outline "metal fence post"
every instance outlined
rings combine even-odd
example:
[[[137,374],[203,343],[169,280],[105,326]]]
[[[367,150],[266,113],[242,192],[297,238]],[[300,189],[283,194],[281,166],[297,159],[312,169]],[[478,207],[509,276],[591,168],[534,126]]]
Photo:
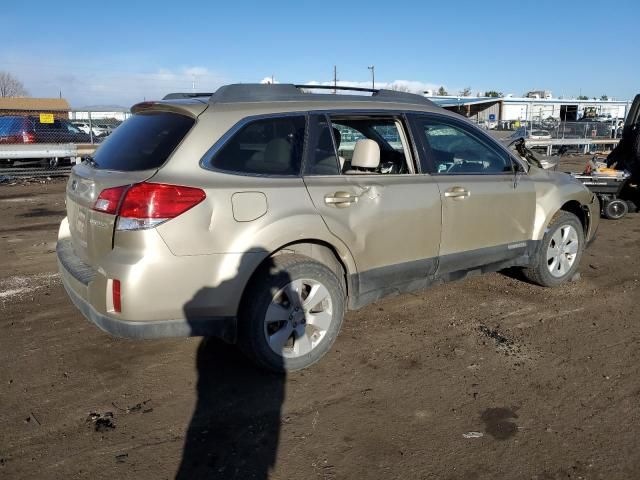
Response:
[[[91,112],[87,112],[88,114],[89,127],[90,143],[94,145],[93,129],[92,125],[92,121]]]

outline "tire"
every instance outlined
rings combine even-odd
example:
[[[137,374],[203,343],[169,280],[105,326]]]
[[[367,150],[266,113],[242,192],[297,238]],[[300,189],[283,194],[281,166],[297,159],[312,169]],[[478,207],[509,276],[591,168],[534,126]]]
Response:
[[[52,158],[46,158],[41,160],[41,166],[46,169],[55,169],[59,167],[59,159],[55,157],[50,157]]]
[[[260,367],[277,372],[294,371],[309,367],[320,359],[329,351],[337,336],[343,320],[345,308],[345,293],[341,282],[331,269],[305,256],[294,254],[285,254],[272,257],[258,270],[248,285],[244,295],[238,322],[238,347]]]
[[[619,199],[615,199],[606,203],[603,208],[603,215],[608,219],[612,220],[616,220],[620,219],[626,215],[629,210],[629,206],[627,202],[623,200]]]
[[[532,282],[545,287],[555,287],[565,282],[573,277],[577,270],[584,250],[585,241],[583,227],[576,215],[565,211],[560,211],[552,219],[549,225],[531,265],[523,270],[525,277]]]

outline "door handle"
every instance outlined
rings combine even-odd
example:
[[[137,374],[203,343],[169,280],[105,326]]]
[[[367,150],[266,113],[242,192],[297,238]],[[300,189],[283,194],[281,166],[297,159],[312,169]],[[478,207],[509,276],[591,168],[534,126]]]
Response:
[[[451,188],[444,193],[445,197],[456,199],[461,199],[468,198],[471,194],[469,190],[468,190],[463,187],[456,186]]]
[[[332,194],[327,194],[324,198],[326,204],[334,206],[340,208],[344,208],[350,206],[358,201],[358,196],[352,194],[348,192],[343,191],[339,191]]]

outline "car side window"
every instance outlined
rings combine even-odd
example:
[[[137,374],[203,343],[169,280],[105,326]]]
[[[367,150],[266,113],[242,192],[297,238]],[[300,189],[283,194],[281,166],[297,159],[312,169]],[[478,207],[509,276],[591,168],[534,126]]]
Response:
[[[335,145],[335,137],[340,133],[332,128],[326,116],[322,115],[311,115],[309,118],[309,132],[307,142],[305,169],[305,175],[338,175],[342,167],[342,159],[337,156]]]
[[[341,171],[345,174],[411,174],[414,169],[403,122],[400,116],[356,115],[343,116],[335,114],[330,116],[331,125],[340,162],[342,166]],[[359,143],[377,144],[379,152],[379,161],[376,167],[358,165],[352,161]]]
[[[306,119],[302,116],[272,117],[254,120],[246,124],[237,132],[213,155],[210,164],[213,168],[234,173],[261,175],[299,175],[302,161]]]
[[[433,165],[434,173],[439,174],[496,174],[508,172],[512,172],[513,166],[510,158],[507,154],[492,146],[486,141],[455,122],[446,119],[422,117],[417,120],[418,134],[426,144],[426,153],[429,157]]]

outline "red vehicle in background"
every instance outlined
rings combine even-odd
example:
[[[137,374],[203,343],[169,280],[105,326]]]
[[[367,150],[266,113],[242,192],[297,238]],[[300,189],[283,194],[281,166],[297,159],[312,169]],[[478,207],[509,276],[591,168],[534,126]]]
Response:
[[[91,143],[91,137],[67,120],[54,118],[52,123],[42,123],[38,117],[23,115],[0,116],[0,145],[19,144]],[[36,161],[46,167],[58,167],[59,158],[47,158],[45,159],[24,159],[18,160],[0,159],[0,165],[13,165],[18,162],[32,164]],[[94,136],[93,141],[98,139]]]

